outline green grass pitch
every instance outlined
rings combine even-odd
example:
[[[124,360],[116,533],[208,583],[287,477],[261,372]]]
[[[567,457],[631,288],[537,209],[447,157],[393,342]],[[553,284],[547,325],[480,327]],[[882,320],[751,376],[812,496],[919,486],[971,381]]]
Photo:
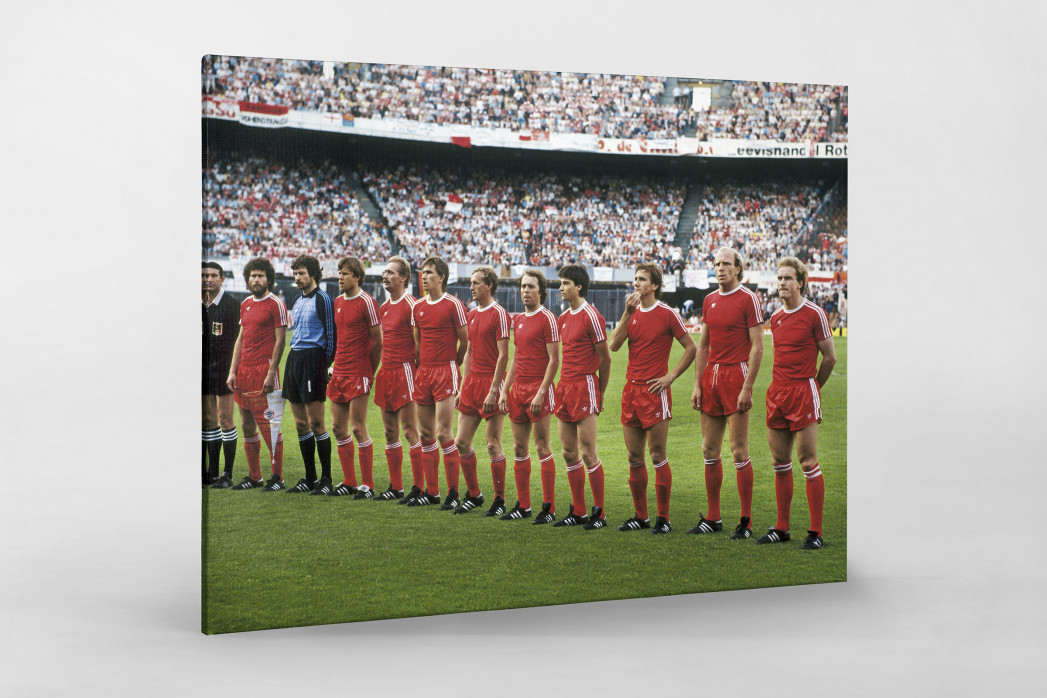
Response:
[[[728,540],[738,517],[738,500],[729,449],[724,445],[725,474],[721,498],[725,529],[712,536],[685,535],[705,506],[698,413],[689,406],[693,368],[676,381],[668,450],[673,476],[670,536],[651,536],[648,531],[621,533],[614,528],[633,514],[619,414],[628,348],[612,355],[612,377],[599,432],[598,449],[606,471],[606,510],[610,527],[595,531],[532,525],[530,520],[504,522],[482,516],[482,509],[458,516],[433,507],[407,508],[389,502],[228,490],[203,490],[202,628],[206,634],[471,611],[839,581],[846,580],[847,524],[846,512],[847,338],[834,338],[838,362],[822,394],[824,420],[819,430],[819,459],[826,481],[824,520],[825,548],[812,552],[798,549],[809,523],[803,479],[797,463],[790,543],[757,546],[754,539],[776,522],[773,477],[766,440],[764,396],[771,377],[772,348],[765,336],[765,354],[757,382],[750,424],[750,450],[755,470],[753,540]],[[291,487],[304,473],[289,407],[281,424],[285,440],[284,479]],[[375,443],[374,473],[379,492],[388,484],[380,413],[372,403],[369,410],[369,432]],[[553,451],[557,466],[557,517],[565,515],[571,499],[554,423]],[[480,428],[477,439],[480,481],[489,505],[494,496]],[[516,494],[512,473],[512,441],[507,419],[502,442],[508,457],[506,496],[510,507]],[[241,436],[234,474],[236,482],[247,473]],[[532,501],[542,500],[537,464],[532,471]],[[649,510],[654,517],[654,476],[649,464]],[[332,448],[334,481],[341,479],[336,454]],[[404,474],[409,487],[410,469],[405,447]],[[266,477],[268,452],[263,443],[262,462]],[[675,343],[672,363],[678,360],[682,349]],[[586,504],[593,506],[587,484]]]

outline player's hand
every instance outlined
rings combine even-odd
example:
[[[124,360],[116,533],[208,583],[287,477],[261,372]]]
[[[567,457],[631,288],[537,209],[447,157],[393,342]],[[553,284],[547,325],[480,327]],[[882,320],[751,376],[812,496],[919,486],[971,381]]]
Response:
[[[236,379],[235,372],[230,372],[227,378],[226,384],[229,389],[233,391],[237,390],[236,389]]]
[[[460,402],[461,397],[460,393],[454,396],[454,401],[453,405],[456,411],[457,410],[458,410]]]
[[[634,292],[629,295],[626,300],[626,311],[629,315],[640,306],[641,296],[639,292]]]
[[[659,378],[651,379],[647,382],[649,392],[652,394],[656,394],[669,388],[673,381],[669,374],[667,374]]]
[[[602,414],[604,407],[604,397],[602,393],[599,393],[597,400],[597,409],[596,414]]]
[[[505,414],[508,410],[507,404],[508,398],[507,394],[505,392],[501,392],[498,399],[499,401],[499,409]]]
[[[327,368],[327,375],[329,379],[333,377],[333,365]]]
[[[544,403],[544,398],[541,390],[535,397],[532,401],[529,410],[532,415],[537,416],[540,414]]]
[[[747,411],[752,408],[753,404],[752,397],[752,389],[743,386],[739,394],[737,402],[737,409],[742,412]]]
[[[497,391],[493,390],[488,393],[485,399],[483,407],[485,413],[494,413],[499,407],[499,401]]]
[[[700,412],[701,406],[701,390],[700,386],[697,386],[693,389],[690,402],[693,409]]]
[[[276,373],[274,370],[270,370],[267,374],[265,380],[263,384],[263,392],[267,394],[272,392],[275,390],[276,380]]]

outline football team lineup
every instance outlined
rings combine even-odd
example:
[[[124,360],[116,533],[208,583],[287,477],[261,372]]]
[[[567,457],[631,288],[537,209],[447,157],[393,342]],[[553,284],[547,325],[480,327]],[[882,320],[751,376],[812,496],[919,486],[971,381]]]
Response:
[[[484,508],[483,517],[592,530],[607,527],[604,466],[596,446],[625,454],[632,513],[616,529],[668,534],[673,478],[668,436],[673,415],[671,385],[685,375],[692,376],[689,406],[698,413],[706,499],[691,534],[721,533],[722,450],[726,436],[737,478],[739,520],[729,540],[751,539],[754,478],[748,419],[756,403],[766,408],[767,445],[774,474],[775,525],[755,541],[760,544],[789,542],[794,450],[804,478],[810,524],[801,549],[821,549],[825,488],[817,454],[822,390],[837,360],[825,311],[806,299],[807,269],[796,257],[779,260],[777,291],[785,306],[765,319],[757,296],[742,284],[746,262],[736,250],[721,247],[713,260],[718,289],[706,296],[697,343],[674,310],[660,302],[663,272],[656,264],[639,264],[621,316],[610,333],[600,312],[585,300],[590,280],[585,267],[572,264],[559,269],[561,298],[568,307],[558,318],[544,306],[548,283],[542,272],[526,270],[517,281],[525,312],[511,316],[492,298],[500,279],[491,267],[478,267],[470,277],[473,311],[446,291],[449,270],[444,260],[431,256],[420,265],[422,299],[405,293],[413,271],[405,258],[391,257],[381,277],[389,299],[381,306],[361,288],[363,264],[352,256],[338,260],[339,296],[332,300],[318,285],[322,273],[317,258],[302,254],[291,265],[300,295],[289,313],[273,291],[276,270],[264,257],[249,261],[242,272],[251,294],[238,306],[220,290],[225,271],[215,262],[203,262],[204,334],[203,482],[205,487],[393,502],[411,508],[428,507],[458,515]],[[289,402],[302,456],[303,477],[294,486],[285,485],[282,419]],[[377,491],[368,414],[371,401],[379,408],[389,487]],[[764,362],[764,325],[769,322],[773,339],[772,380],[764,400],[755,400],[754,387]],[[249,473],[236,485],[231,474],[237,449],[233,402],[237,403]],[[480,486],[475,442],[480,425],[490,465],[490,506]],[[507,454],[502,446],[505,416],[509,416],[516,501],[510,508],[506,495]],[[613,365],[626,363],[620,405],[604,405]],[[570,491],[566,514],[557,519],[557,460],[562,461]],[[598,417],[609,408],[620,413],[619,441],[611,445]],[[335,485],[324,409],[327,401],[342,479]],[[531,470],[538,460],[542,496],[537,514],[532,511]],[[648,455],[654,470],[655,522],[648,511]],[[263,481],[260,457],[262,439],[269,449],[271,476]],[[404,487],[404,441],[408,444],[411,486]],[[282,379],[278,365],[290,343]],[[239,326],[238,334],[209,330]],[[553,452],[552,424],[561,448]],[[440,456],[447,492],[441,493]],[[586,479],[593,507],[586,508]]]

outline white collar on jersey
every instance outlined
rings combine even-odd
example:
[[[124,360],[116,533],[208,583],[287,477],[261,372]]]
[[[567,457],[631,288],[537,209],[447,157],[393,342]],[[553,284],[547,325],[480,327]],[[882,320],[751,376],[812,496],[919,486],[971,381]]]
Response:
[[[582,304],[575,310],[569,309],[568,313],[576,314],[584,310],[588,304],[584,298]]]
[[[447,295],[446,290],[440,297],[434,301],[430,300],[428,293],[425,298],[426,303],[431,304],[435,304],[443,300]]]
[[[342,297],[346,300],[352,300],[358,297],[363,293],[363,289],[361,288],[360,288],[357,294],[354,295],[350,297],[346,296],[343,292]]]
[[[796,312],[804,307],[808,302],[805,297],[802,303],[792,310],[787,309],[783,304],[782,310],[786,313],[789,314]]]
[[[638,309],[642,312],[649,312],[654,309],[661,305],[661,301],[656,299],[656,302],[651,306],[645,309],[641,304]]]
[[[734,293],[742,288],[742,284],[740,282],[735,288],[728,292],[724,292],[718,288],[717,291],[722,296],[730,295]]]
[[[535,314],[539,313],[544,309],[544,305],[539,305],[537,309],[534,311],[529,313],[525,311],[524,315],[528,317],[534,316]]]
[[[223,286],[219,291],[219,292],[212,300],[210,304],[204,304],[204,307],[210,307],[210,305],[217,305],[221,300],[223,298],[225,290]]]
[[[406,298],[408,294],[407,294],[406,289],[398,299],[394,301],[389,296],[387,291],[387,301],[391,304],[396,304],[402,301]]]
[[[498,304],[492,299],[491,303],[487,306],[482,307],[478,305],[476,308],[476,311],[483,312],[494,307]]]

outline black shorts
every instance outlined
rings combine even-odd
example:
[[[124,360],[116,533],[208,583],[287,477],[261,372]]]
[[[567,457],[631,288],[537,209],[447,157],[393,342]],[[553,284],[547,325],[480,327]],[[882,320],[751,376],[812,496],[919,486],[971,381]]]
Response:
[[[310,348],[301,350],[291,350],[286,360],[283,379],[283,396],[292,403],[301,404],[325,401],[328,381],[327,369],[323,348]]]
[[[215,364],[203,366],[202,384],[202,395],[228,395],[232,392],[227,385],[229,363],[228,362],[223,370],[220,365]]]

